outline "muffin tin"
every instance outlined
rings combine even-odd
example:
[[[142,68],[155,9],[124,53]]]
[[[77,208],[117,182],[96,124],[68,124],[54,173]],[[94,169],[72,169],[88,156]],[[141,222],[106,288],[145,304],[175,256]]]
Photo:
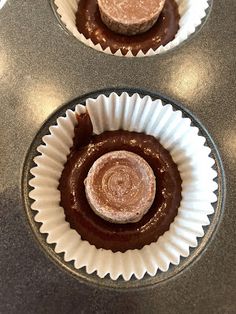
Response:
[[[232,52],[234,45],[233,41],[234,1],[214,1],[212,11],[206,24],[197,36],[182,46],[168,53],[150,58],[118,58],[100,53],[84,45],[64,31],[55,17],[48,0],[28,1],[6,1],[0,12],[1,53],[0,66],[1,87],[0,91],[2,107],[0,118],[2,139],[1,160],[1,231],[2,301],[0,305],[0,312],[6,313],[14,311],[25,313],[36,312],[41,308],[51,312],[65,312],[78,310],[87,313],[119,312],[142,313],[160,312],[165,314],[174,310],[179,313],[233,313],[236,305],[235,297],[234,261],[236,165],[235,128],[234,124],[236,91],[233,87],[235,64]],[[207,244],[203,249],[204,253],[198,252],[185,269],[176,276],[171,268],[170,278],[168,273],[161,274],[163,281],[145,280],[145,288],[123,290],[121,286],[105,280],[106,287],[120,287],[120,291],[105,289],[96,276],[88,278],[70,274],[64,266],[60,266],[45,254],[30,227],[24,208],[21,195],[21,171],[26,153],[35,134],[39,129],[41,124],[53,110],[77,96],[109,86],[118,87],[125,85],[144,88],[154,91],[160,91],[178,101],[183,102],[190,111],[197,115],[208,129],[220,152],[225,170],[227,187],[224,211],[216,217],[211,217],[212,223]],[[133,286],[139,287],[140,283],[134,281]],[[111,75],[110,69],[114,69],[115,75]],[[36,147],[41,142],[39,135]]]
[[[170,278],[178,274],[199,257],[210,241],[211,237],[215,231],[221,218],[223,212],[223,208],[225,191],[225,185],[224,172],[219,154],[212,139],[202,124],[186,109],[180,104],[159,94],[141,90],[124,88],[120,89],[108,89],[99,91],[81,96],[63,106],[49,117],[49,118],[43,125],[35,137],[30,147],[25,160],[22,175],[22,194],[24,201],[26,212],[32,229],[38,241],[41,245],[46,253],[59,265],[73,275],[85,282],[101,285],[105,287],[128,288],[143,287],[157,284]],[[147,274],[142,280],[138,281],[132,277],[130,281],[126,282],[120,279],[114,282],[106,276],[103,280],[94,274],[88,275],[83,268],[78,270],[74,268],[72,262],[66,263],[62,254],[56,254],[54,251],[54,246],[46,243],[46,236],[39,232],[40,224],[35,222],[34,217],[35,213],[31,209],[32,200],[28,196],[31,189],[28,184],[31,177],[32,177],[29,170],[34,166],[33,159],[37,155],[36,148],[40,145],[42,137],[47,134],[49,126],[55,124],[56,119],[64,114],[67,109],[72,109],[77,103],[84,104],[87,98],[95,98],[100,94],[108,95],[113,91],[120,95],[124,90],[131,95],[136,92],[142,96],[149,95],[153,100],[158,98],[162,100],[164,104],[169,103],[177,110],[181,110],[184,117],[189,117],[193,125],[198,127],[200,131],[200,135],[204,136],[207,140],[207,144],[211,149],[211,156],[215,161],[214,167],[218,174],[217,179],[218,186],[217,195],[217,203],[213,204],[215,211],[210,217],[211,224],[204,228],[205,234],[199,241],[199,245],[195,249],[191,249],[189,257],[185,258],[181,258],[180,262],[178,266],[171,266],[166,273],[158,271],[155,277],[149,277]]]

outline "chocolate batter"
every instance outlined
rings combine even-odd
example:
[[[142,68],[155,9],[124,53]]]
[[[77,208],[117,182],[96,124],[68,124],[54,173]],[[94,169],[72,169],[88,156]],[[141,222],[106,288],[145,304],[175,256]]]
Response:
[[[94,44],[100,43],[103,49],[110,47],[113,54],[119,49],[121,49],[122,54],[125,55],[131,50],[135,56],[141,50],[145,53],[151,48],[155,50],[161,45],[165,45],[172,40],[173,40],[179,28],[179,19],[178,6],[174,0],[167,0],[161,13],[157,21],[151,29],[142,34],[130,36],[115,33],[108,29],[101,19],[98,6],[96,0],[79,0],[78,9],[76,16],[76,24],[79,32],[83,34],[87,39],[90,38]]]
[[[121,130],[115,131],[108,131],[98,135],[92,135],[92,127],[88,114],[83,114],[77,117],[78,123],[75,129],[75,133],[74,142],[69,155],[60,179],[59,188],[61,195],[61,206],[65,209],[66,220],[70,223],[71,227],[77,230],[83,240],[85,240],[99,248],[110,249],[114,252],[119,251],[123,252],[129,249],[141,249],[144,245],[149,244],[155,241],[167,230],[177,214],[181,199],[181,179],[176,165],[173,161],[170,155],[154,137],[142,133],[130,132]],[[139,222],[128,224],[114,224],[104,220],[95,214],[89,205],[86,197],[85,190],[84,181],[87,176],[88,172],[95,160],[104,154],[115,150],[124,150],[133,152],[144,158],[152,168],[158,184],[155,199],[150,209]],[[79,141],[83,134],[83,142]]]

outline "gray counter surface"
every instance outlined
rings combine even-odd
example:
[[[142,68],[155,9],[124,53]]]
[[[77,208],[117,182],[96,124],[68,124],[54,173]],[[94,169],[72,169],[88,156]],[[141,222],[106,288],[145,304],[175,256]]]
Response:
[[[164,55],[148,58],[122,58],[105,55],[85,46],[65,33],[58,23],[47,0],[8,0],[0,12],[0,136],[1,140],[0,161],[1,169],[0,196],[0,313],[182,313],[236,313],[235,233],[236,152],[235,53],[235,22],[236,0],[214,1],[213,8],[209,20],[197,36],[179,48]],[[162,93],[182,103],[196,115],[210,132],[220,151],[226,173],[227,185],[227,194],[224,217],[215,236],[201,258],[176,277],[155,287],[137,291],[112,291],[101,289],[83,284],[60,269],[40,250],[30,230],[21,199],[20,182],[21,170],[25,155],[34,135],[48,115],[64,103],[82,94],[102,88],[123,86],[142,88]]]

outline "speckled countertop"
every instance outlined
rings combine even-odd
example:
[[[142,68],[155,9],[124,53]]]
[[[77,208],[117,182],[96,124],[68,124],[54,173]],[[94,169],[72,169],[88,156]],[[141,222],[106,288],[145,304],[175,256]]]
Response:
[[[214,1],[213,10],[204,28],[189,42],[178,49],[162,56],[140,59],[118,58],[99,53],[85,46],[66,34],[57,21],[47,0],[8,0],[0,12],[0,141],[1,145],[0,156],[1,173],[0,188],[0,273],[0,313],[182,313],[235,313],[236,309],[236,277],[234,257],[236,228],[235,210],[236,176],[236,136],[235,73],[236,69],[235,46],[235,18],[236,0]],[[211,134],[219,148],[223,160],[227,182],[227,194],[224,217],[214,238],[201,258],[176,277],[155,287],[137,291],[109,291],[82,284],[52,263],[39,248],[31,233],[22,204],[20,186],[21,170],[25,155],[35,133],[50,113],[62,104],[84,93],[103,88],[123,86],[143,88],[153,91],[158,91],[182,103],[199,118]]]

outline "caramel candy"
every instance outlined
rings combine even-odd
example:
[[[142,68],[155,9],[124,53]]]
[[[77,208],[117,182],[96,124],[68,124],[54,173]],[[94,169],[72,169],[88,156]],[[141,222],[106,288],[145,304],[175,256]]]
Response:
[[[143,33],[150,29],[154,25],[158,18],[165,4],[165,0],[105,0],[98,0],[98,4],[101,17],[104,24],[111,30],[119,34],[132,35]]]
[[[85,184],[86,197],[93,211],[98,215],[109,222],[122,224],[129,223],[133,223],[139,221],[147,212],[151,206],[155,197],[156,187],[156,181],[153,171],[147,162],[141,157],[131,152],[125,151],[115,151],[105,154],[94,162],[88,173],[88,175],[84,182]]]

